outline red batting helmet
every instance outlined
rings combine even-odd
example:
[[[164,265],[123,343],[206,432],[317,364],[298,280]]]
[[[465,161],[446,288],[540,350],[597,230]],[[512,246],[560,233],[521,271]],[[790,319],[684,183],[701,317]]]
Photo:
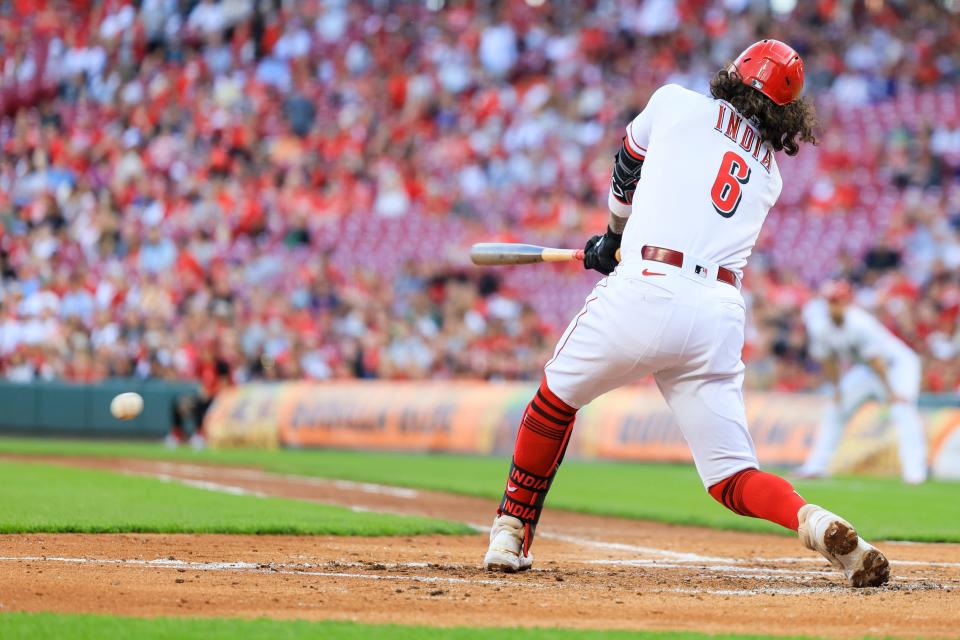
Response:
[[[838,280],[825,283],[822,288],[821,292],[824,298],[829,302],[849,302],[853,296],[853,291],[852,287],[848,281]]]
[[[778,105],[785,105],[799,98],[804,85],[804,72],[803,63],[797,52],[790,46],[780,41],[772,39],[766,39],[753,44],[745,49],[732,64],[731,70],[737,72],[744,83],[758,90]]]

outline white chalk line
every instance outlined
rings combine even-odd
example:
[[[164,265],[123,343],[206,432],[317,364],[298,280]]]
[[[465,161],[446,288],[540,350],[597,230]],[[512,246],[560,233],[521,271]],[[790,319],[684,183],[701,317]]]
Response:
[[[693,562],[728,562],[733,559],[720,557],[706,556],[693,553],[672,551],[658,548],[621,543],[599,541],[580,537],[546,531],[537,534],[541,537],[579,545],[609,550],[651,555],[680,561]]]
[[[178,484],[193,488],[232,495],[262,498],[281,497],[241,487],[214,482],[187,478],[155,472],[127,470],[122,470],[122,474],[154,478],[162,482]],[[370,508],[358,505],[349,505],[344,508],[356,513],[373,513],[394,515],[409,518],[411,514],[404,512]],[[336,485],[352,485],[356,484],[345,481],[336,481]],[[371,484],[365,491],[374,491],[371,487],[377,486]],[[178,466],[166,464],[166,468]]]
[[[744,566],[751,563],[772,564],[780,563],[822,565],[826,562],[823,558],[794,558],[792,562],[783,562],[783,558],[777,559],[755,557],[747,560],[731,559],[722,559],[712,566],[689,561],[664,562],[659,560],[645,559],[626,559],[622,560],[610,559],[600,559],[587,561],[588,564],[603,564],[633,566],[651,566],[667,568],[700,568],[706,570],[724,570],[737,567],[743,570],[760,571],[775,573],[798,573],[794,570],[763,567],[752,567]],[[960,563],[948,563],[909,561],[890,561],[890,565],[905,566],[915,566],[941,568],[951,568],[960,567]],[[809,569],[803,573],[810,573]]]
[[[9,556],[0,558],[0,562],[52,562],[78,564],[125,565],[150,566],[161,568],[171,568],[178,569],[183,568],[199,570],[255,569],[259,567],[258,563],[242,562],[211,562],[201,563],[167,559],[144,560],[138,559],[118,559],[84,558],[49,556]]]
[[[573,544],[614,551],[619,551],[668,559],[673,561],[679,567],[699,566],[711,563],[738,566],[761,563],[808,564],[822,564],[825,560],[819,556],[801,557],[786,557],[766,558],[762,557],[736,558],[709,556],[688,552],[678,552],[652,547],[622,543],[600,541],[581,537],[545,531],[536,533],[539,537],[556,540]],[[940,568],[960,568],[960,562],[915,561],[905,560],[892,560],[890,565],[899,566]],[[468,525],[483,532],[490,529],[476,524]]]
[[[537,533],[539,537],[567,542],[573,544],[613,551],[618,551],[669,559],[674,563],[674,568],[696,568],[711,565],[725,565],[729,568],[768,563],[801,564],[821,565],[825,560],[817,556],[765,558],[761,557],[735,558],[708,556],[686,552],[678,552],[652,547],[622,543],[600,541],[581,537],[544,531]],[[930,568],[960,568],[960,562],[913,561],[901,560],[893,560],[890,565],[895,566]],[[644,560],[609,561],[598,560],[593,563],[628,564]],[[489,528],[471,523],[471,527],[484,532]]]
[[[580,545],[619,551],[656,556],[673,560],[674,564],[658,564],[662,568],[684,568],[695,567],[710,571],[727,570],[732,566],[760,563],[787,564],[805,564],[818,565],[824,561],[817,557],[786,557],[770,558],[754,557],[746,559],[740,559],[710,556],[684,552],[677,552],[646,546],[590,540],[586,538],[553,533],[548,531],[540,534],[541,537]],[[264,493],[230,485],[206,481],[187,479],[154,472],[151,476],[166,482],[173,482],[196,488],[235,495],[246,495],[264,498],[271,496]],[[960,562],[948,562],[891,560],[891,566],[938,568],[960,568]],[[654,566],[656,561],[638,559],[636,560],[593,560],[591,564],[618,564],[636,566]],[[410,515],[403,512],[372,509],[358,505],[348,507],[351,511],[361,513],[377,512],[398,515]],[[756,568],[757,571],[782,574],[797,573],[786,570]],[[489,529],[478,524],[468,524],[472,528],[482,532]],[[727,567],[709,566],[703,563],[711,563]],[[348,481],[337,481],[338,485]]]
[[[207,481],[183,478],[159,473],[152,473],[148,476],[164,482],[179,484],[193,488],[232,495],[239,496],[248,496],[262,498],[270,497],[265,493],[240,487]],[[142,475],[138,473],[135,475]]]
[[[332,486],[339,489],[350,490],[379,495],[387,495],[407,499],[415,499],[420,494],[416,490],[407,488],[390,486],[373,483],[330,479],[292,474],[275,473],[257,470],[240,469],[228,467],[209,467],[177,463],[157,462],[157,468],[173,472],[179,471],[204,476],[229,477],[263,481],[271,481],[280,480],[316,486]]]
[[[336,488],[340,488],[352,490],[359,490],[368,493],[387,495],[408,499],[412,499],[417,498],[419,494],[416,490],[406,488],[392,487],[370,483],[356,482],[344,480],[332,480],[333,483]],[[300,476],[288,476],[292,479],[295,479],[299,482],[306,481],[313,481],[312,484],[321,485],[318,478],[311,478]],[[327,483],[332,482],[327,479]]]
[[[656,593],[674,593],[696,595],[706,594],[716,596],[738,596],[785,595],[799,595],[820,594],[843,589],[843,587],[797,587],[793,588],[785,587],[760,587],[755,589],[714,589],[706,590],[681,588],[660,590]]]
[[[409,581],[424,583],[463,584],[543,588],[546,584],[500,579],[479,579],[413,575],[408,576],[360,573],[341,571],[318,571],[313,569],[322,565],[305,564],[299,565],[280,564],[270,565],[246,562],[193,562],[165,559],[146,560],[132,559],[111,559],[23,556],[19,557],[0,557],[0,562],[56,562],[85,565],[102,565],[137,566],[153,568],[198,571],[234,571],[247,573],[291,575],[370,580]],[[650,590],[646,593],[675,593],[709,595],[751,596],[773,593],[788,595],[818,592],[824,589],[807,587],[787,588],[759,587],[755,589],[713,589],[679,588]],[[410,567],[423,568],[428,563],[396,563],[382,566],[386,568]],[[352,566],[365,567],[361,563],[338,563],[337,566]]]
[[[49,556],[0,557],[0,562],[54,562],[84,565],[105,565],[198,571],[234,571],[244,573],[288,575],[368,580],[405,581],[432,584],[463,584],[539,588],[550,586],[561,588],[548,582],[534,582],[511,579],[487,579],[416,575],[398,575],[316,570],[324,567],[335,568],[351,567],[369,569],[372,565],[356,562],[334,562],[322,564],[303,563],[299,564],[281,563],[224,562],[192,562],[166,558],[150,560],[131,559],[80,558]],[[719,596],[798,595],[821,593],[844,588],[840,584],[814,587],[804,586],[786,587],[760,586],[748,589],[671,588],[645,590],[644,593],[672,593]],[[779,575],[764,575],[765,571],[759,570],[729,574],[733,578],[761,580],[790,579],[797,582],[815,577],[810,573],[828,575],[826,571],[804,572],[794,572],[797,576]],[[429,568],[431,563],[417,562],[376,564],[378,571],[402,568]],[[691,568],[686,565],[654,564],[660,568]],[[730,567],[699,567],[710,570],[727,571]],[[920,580],[896,579],[894,583],[905,582],[926,582]]]
[[[154,478],[164,482],[174,483],[198,489],[233,495],[263,498],[280,497],[258,491],[220,483],[186,478],[155,472],[125,470],[125,474]],[[374,509],[358,505],[351,505],[344,507],[355,513],[375,513],[395,515],[403,517],[411,517],[409,513],[379,509]],[[348,481],[337,481],[339,485]]]
[[[130,470],[122,470],[124,474],[154,478],[163,482],[179,484],[193,488],[232,495],[262,498],[281,497],[241,487],[203,480],[199,480],[150,471]],[[379,489],[390,489],[391,488],[361,483],[355,483],[347,481],[326,481],[331,482],[338,488],[356,489],[373,493],[388,493]],[[380,513],[408,517],[412,514],[404,512],[374,509],[358,505],[351,505],[344,508],[357,513]],[[184,465],[173,465],[165,462],[162,466],[169,471],[183,470]],[[411,497],[405,495],[401,497]]]
[[[688,563],[676,563],[642,559],[628,560],[611,560],[600,559],[587,561],[586,564],[610,566],[627,566],[660,569],[694,569],[707,572],[729,573],[733,571],[739,572],[731,575],[743,577],[766,577],[791,576],[836,575],[836,572],[819,569],[800,570],[765,567],[752,567],[744,566],[734,563],[725,563],[709,565],[700,565]]]
[[[729,558],[706,556],[693,553],[679,552],[653,547],[622,543],[601,541],[588,538],[557,533],[550,531],[538,531],[536,536],[582,546],[614,551],[620,551],[635,554],[644,554],[652,556],[666,558],[680,562],[696,563],[715,562],[722,562],[735,563],[740,561]],[[466,524],[479,532],[488,532],[490,527],[474,523]]]
[[[623,543],[600,541],[582,537],[544,531],[539,533],[540,537],[588,547],[667,558],[677,563],[676,568],[694,566],[703,567],[705,563],[728,565],[740,565],[761,563],[808,564],[822,564],[822,559],[815,557],[786,557],[770,558],[754,557],[744,559],[702,555],[690,552],[679,552],[653,547]],[[170,471],[192,472],[201,475],[217,474],[257,480],[282,478],[287,481],[309,484],[315,486],[333,486],[337,488],[411,499],[417,497],[418,491],[411,489],[343,480],[334,480],[290,474],[275,474],[262,471],[231,468],[216,468],[178,463],[160,462],[157,467]],[[174,482],[195,488],[234,495],[243,495],[264,498],[273,496],[262,492],[216,482],[178,477],[163,473],[147,472],[131,472],[141,475],[146,475],[167,482]],[[960,562],[890,560],[892,566],[939,568],[960,568]],[[405,516],[410,514],[404,512],[373,509],[359,505],[349,505],[349,509],[355,512],[374,512]],[[465,523],[479,532],[487,532],[490,527],[474,523]],[[622,561],[626,565],[632,561]]]
[[[921,561],[909,560],[888,560],[892,566],[906,566],[941,568],[960,568],[960,562]],[[755,561],[790,564],[799,563],[818,563],[821,559],[814,557],[778,557],[774,558],[754,558]],[[886,546],[889,542],[885,542],[880,546]]]
[[[196,571],[232,571],[262,574],[292,575],[375,580],[410,581],[428,583],[473,584],[501,586],[508,585],[541,588],[542,584],[498,579],[481,579],[415,575],[392,575],[309,570],[324,565],[299,565],[238,562],[192,562],[164,559],[149,560],[25,556],[21,557],[0,557],[0,562],[54,562],[85,565],[104,565],[133,566]],[[421,563],[411,563],[411,566],[422,568]],[[394,568],[406,565],[397,564]]]
[[[629,566],[656,569],[681,569],[720,574],[726,577],[754,580],[804,582],[814,578],[835,578],[841,574],[832,568],[814,568],[803,570],[785,569],[766,567],[750,567],[736,564],[698,565],[683,563],[673,563],[650,560],[587,560],[587,564],[610,566]],[[894,583],[912,583],[925,584],[935,581],[939,583],[960,583],[960,578],[930,577],[918,577],[894,575],[891,579]]]
[[[159,462],[158,466],[174,470],[182,470],[202,475],[219,474],[255,480],[280,479],[317,486],[329,486],[368,493],[413,499],[419,495],[417,490],[380,484],[350,481],[227,467],[211,467],[179,463]],[[672,551],[652,547],[601,541],[545,531],[538,534],[541,538],[550,538],[585,546],[638,553],[643,553],[692,562],[730,562],[734,563],[751,562],[820,563],[819,558],[796,557],[735,559]],[[906,561],[891,560],[891,565],[912,566],[924,566],[946,568],[960,568],[960,562]],[[411,515],[403,512],[376,510],[353,504],[350,508],[356,511],[373,511],[403,515]],[[883,545],[905,545],[930,544],[915,541],[885,541]],[[472,523],[464,523],[480,532],[489,532],[489,526]]]

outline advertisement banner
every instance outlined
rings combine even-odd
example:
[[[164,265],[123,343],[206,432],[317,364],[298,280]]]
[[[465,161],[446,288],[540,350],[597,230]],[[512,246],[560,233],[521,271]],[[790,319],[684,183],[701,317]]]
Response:
[[[934,476],[943,479],[960,480],[960,409],[951,409],[938,411],[927,432],[932,433],[931,452],[931,468]]]
[[[896,427],[891,421],[888,407],[871,401],[860,408],[846,426],[840,445],[829,469],[833,474],[896,476],[900,474]],[[936,477],[947,479],[960,479],[960,409],[946,408],[920,409],[929,445],[928,458],[932,474]]]
[[[222,392],[212,407],[205,424],[208,439],[214,447],[254,446],[288,446],[510,454],[523,410],[537,387],[524,383],[432,382],[350,382],[336,383],[286,383],[245,385]],[[573,457],[621,460],[687,461],[691,458],[686,443],[667,405],[654,387],[639,386],[619,389],[600,398],[579,413],[569,453]],[[807,397],[754,394],[747,406],[759,455],[770,464],[799,464],[809,446],[817,400]]]
[[[278,408],[280,442],[286,445],[348,448],[488,453],[499,447],[498,434],[504,429],[505,418],[515,406],[524,406],[527,400],[522,398],[526,386],[465,383],[370,382],[366,383],[335,383],[322,385],[303,383],[288,384],[292,389]]]
[[[655,387],[626,387],[606,394],[579,412],[573,438],[576,447],[571,451],[584,457],[621,460],[684,461],[691,459],[685,439],[671,411]],[[818,398],[812,396],[754,393],[747,397],[748,424],[760,459],[767,465],[793,465],[802,463],[811,445],[820,405]]]
[[[228,388],[219,393],[204,420],[204,432],[210,445],[216,448],[245,447],[273,449],[279,447],[279,411],[284,397],[292,391],[288,385],[272,384],[270,385],[245,385]]]
[[[323,447],[405,451],[428,451],[507,455],[511,454],[518,424],[536,386],[528,383],[350,381],[330,383],[305,382],[244,385],[220,394],[204,422],[210,444],[216,447]],[[669,408],[654,386],[633,386],[611,391],[578,412],[568,456],[585,459],[685,462],[691,460],[687,444]],[[753,393],[746,394],[748,422],[760,462],[768,466],[794,466],[803,463],[811,446],[824,404],[820,395]],[[883,405],[866,404],[849,423],[831,469],[837,473],[897,475],[896,435]],[[931,464],[937,475],[960,477],[960,409],[924,410],[924,418],[931,441]]]

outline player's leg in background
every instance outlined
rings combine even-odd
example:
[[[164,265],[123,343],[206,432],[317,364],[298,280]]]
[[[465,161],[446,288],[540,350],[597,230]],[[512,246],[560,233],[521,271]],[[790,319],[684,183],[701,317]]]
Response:
[[[513,571],[529,568],[531,561],[529,551],[546,496],[569,443],[577,410],[599,395],[649,373],[644,357],[662,341],[661,333],[672,315],[671,294],[661,289],[649,288],[613,275],[599,283],[559,340],[554,356],[546,366],[544,379],[525,411],[520,424],[504,493],[491,534],[491,544],[484,562],[489,569]]]
[[[189,417],[193,415],[196,398],[196,394],[192,392],[176,395],[171,402],[171,428],[166,436],[165,441],[166,446],[173,448],[177,446],[185,440],[185,426],[188,421]]]
[[[205,435],[203,431],[203,425],[206,414],[212,405],[214,398],[205,395],[201,397],[198,397],[193,407],[192,415],[193,421],[193,432],[190,437],[189,441],[191,446],[195,449],[204,449],[206,445]]]
[[[918,357],[901,362],[897,362],[888,368],[888,375],[891,386],[899,401],[890,404],[890,416],[897,433],[899,455],[901,463],[901,474],[904,482],[911,484],[923,483],[928,477],[927,442],[924,427],[917,405],[917,400],[921,379],[921,365]]]
[[[844,426],[860,406],[871,398],[878,398],[882,392],[882,385],[870,368],[865,365],[855,365],[842,375],[838,387],[839,401],[831,396],[829,402],[823,411],[813,445],[807,459],[798,471],[799,475],[807,477],[817,477],[827,475],[830,463],[840,443]]]

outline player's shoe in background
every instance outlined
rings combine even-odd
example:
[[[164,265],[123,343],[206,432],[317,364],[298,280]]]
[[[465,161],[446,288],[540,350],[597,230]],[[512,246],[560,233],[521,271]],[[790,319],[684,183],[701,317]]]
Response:
[[[838,516],[816,505],[806,504],[798,511],[799,525],[798,533],[802,542],[808,549],[819,552],[844,573],[852,587],[875,587],[886,583],[889,577],[889,563],[880,551],[859,537],[852,525]]]
[[[484,567],[489,570],[512,573],[529,569],[532,565],[532,554],[523,555],[524,525],[519,519],[507,515],[502,515],[495,518],[491,531],[489,548],[484,558]]]
[[[826,473],[818,472],[812,472],[801,469],[789,475],[794,479],[807,481],[812,480],[818,480],[825,479],[829,477]]]
[[[206,449],[206,441],[203,435],[195,432],[190,436],[189,443],[194,450],[199,451]]]

